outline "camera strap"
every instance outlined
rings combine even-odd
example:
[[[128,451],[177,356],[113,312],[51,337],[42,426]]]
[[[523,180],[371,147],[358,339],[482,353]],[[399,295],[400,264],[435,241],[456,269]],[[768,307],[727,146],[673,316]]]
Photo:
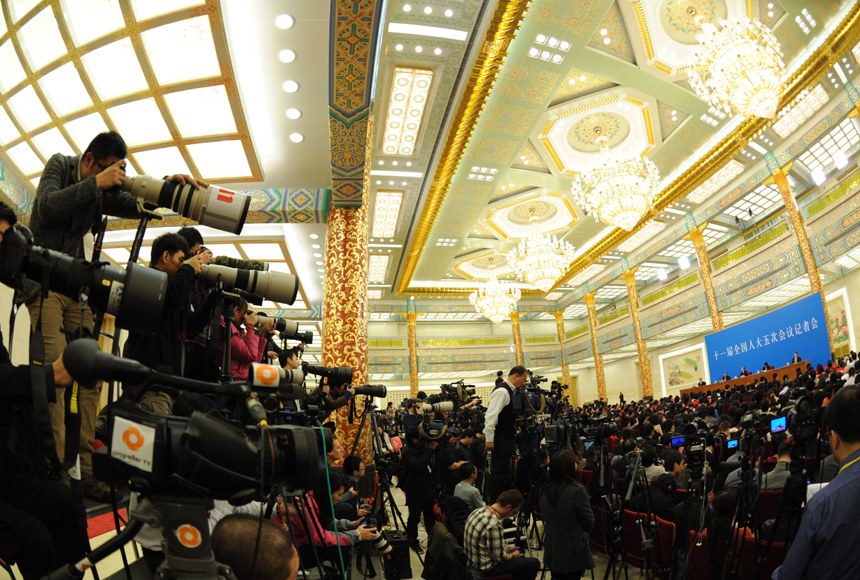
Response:
[[[61,477],[62,467],[56,449],[56,445],[51,424],[48,404],[51,399],[56,403],[56,392],[49,393],[45,376],[44,362],[45,354],[44,341],[42,333],[42,311],[45,300],[48,296],[50,276],[50,261],[44,267],[39,313],[35,330],[30,336],[30,370],[34,415],[39,432],[44,452],[48,460],[50,474],[56,481]]]

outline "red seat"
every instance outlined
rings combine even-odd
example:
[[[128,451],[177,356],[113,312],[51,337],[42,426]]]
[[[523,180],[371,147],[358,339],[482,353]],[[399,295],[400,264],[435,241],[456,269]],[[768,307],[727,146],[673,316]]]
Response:
[[[769,458],[774,455],[772,446],[772,442],[766,440],[764,443],[764,456]]]
[[[593,472],[594,471],[590,470],[581,469],[577,471],[581,483],[587,488],[589,488],[593,476]]]
[[[720,407],[720,413],[722,414],[726,414],[731,407],[731,403],[722,403]]]
[[[773,491],[761,490],[758,500],[759,520],[762,523],[770,519],[775,519],[779,511],[782,493],[782,490],[771,490]]]
[[[664,569],[671,568],[671,557],[673,550],[675,539],[676,529],[675,524],[654,516],[658,526],[657,531],[658,540],[655,544],[653,558],[655,575],[661,576],[660,566]],[[659,547],[659,557],[657,550]]]
[[[712,578],[712,573],[710,564],[711,552],[707,536],[703,535],[701,538],[701,545],[697,545],[699,539],[695,530],[690,531],[689,551],[691,554],[687,565],[691,572],[689,575],[684,577],[695,579],[707,579]],[[717,561],[722,561],[722,547],[721,543],[717,542],[714,547],[714,556]]]
[[[606,539],[604,531],[603,512],[601,508],[592,506],[595,522],[590,535],[592,550],[597,553],[608,555],[606,544]]]
[[[749,403],[751,401],[751,397],[749,396],[743,396],[741,400],[745,403]]]
[[[683,503],[687,497],[688,491],[680,488],[675,490],[675,497],[676,505]]]
[[[646,515],[624,510],[622,518],[622,529],[621,527],[622,540],[628,564],[641,570],[645,570],[645,556],[641,548],[642,537],[640,529],[640,519],[645,527],[649,526]]]
[[[785,557],[786,547],[785,543],[774,541],[771,545],[763,564],[760,576],[755,576],[756,565],[757,565],[755,552],[756,548],[755,543],[755,539],[749,536],[745,536],[740,566],[743,575],[753,578],[769,579],[777,567],[781,565]],[[763,555],[767,547],[768,543],[762,540],[761,547]]]

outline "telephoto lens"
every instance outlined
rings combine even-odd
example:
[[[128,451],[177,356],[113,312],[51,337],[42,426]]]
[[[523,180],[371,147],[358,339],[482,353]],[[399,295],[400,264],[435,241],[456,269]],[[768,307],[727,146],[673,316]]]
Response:
[[[272,319],[275,321],[275,329],[279,334],[280,339],[296,340],[308,345],[313,343],[313,335],[312,331],[299,331],[299,323],[291,319],[285,318],[277,317]],[[263,317],[267,317],[266,313],[262,312],[258,312],[258,316]]]
[[[392,547],[378,527],[377,521],[369,517],[366,524],[370,528],[377,528],[376,537],[371,542],[381,556],[391,552]]]
[[[219,265],[240,269],[262,271],[269,271],[269,265],[267,262],[255,260],[245,260],[223,256],[217,256],[212,258],[212,264]]]
[[[213,185],[199,190],[189,184],[183,185],[177,182],[170,182],[148,175],[125,177],[121,189],[144,202],[162,208],[169,208],[182,216],[195,221],[202,225],[235,234],[240,234],[246,219],[250,206],[251,197],[243,193],[225,189]]]
[[[299,279],[293,275],[276,271],[264,272],[238,269],[215,265],[202,265],[200,276],[210,283],[216,283],[219,279],[225,286],[240,289],[268,300],[292,305],[295,301],[299,291]]]

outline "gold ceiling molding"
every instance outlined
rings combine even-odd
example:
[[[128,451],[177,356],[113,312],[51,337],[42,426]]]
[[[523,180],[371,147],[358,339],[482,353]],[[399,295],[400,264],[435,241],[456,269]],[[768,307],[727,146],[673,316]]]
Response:
[[[650,111],[647,107],[643,109],[643,115],[649,142],[649,145],[653,147],[655,143],[651,119]]]
[[[633,6],[637,19],[640,32],[642,36],[648,58],[651,61],[654,57],[654,52],[653,47],[648,29],[643,7],[641,2],[635,2]]]
[[[504,58],[529,5],[529,0],[509,0],[505,2],[499,2],[494,12],[482,45],[482,49],[473,66],[440,157],[444,161],[437,167],[433,181],[405,258],[403,270],[397,284],[397,293],[417,294],[408,288],[445,200],[450,184],[465,153],[467,145],[503,63]]]
[[[558,118],[566,118],[593,109],[602,107],[613,103],[619,101],[619,96],[615,96],[607,98],[560,113]]]
[[[541,133],[541,137],[547,135],[555,123],[555,120],[549,120],[546,124]]]
[[[565,170],[563,174],[566,176],[573,177],[579,176],[580,174],[580,172],[573,171],[569,170]]]
[[[747,19],[748,18],[752,20],[754,18],[753,7],[753,0],[746,0],[745,6]]]
[[[429,298],[435,297],[448,298],[468,298],[470,294],[474,292],[476,288],[443,288],[421,287],[408,287],[402,292],[411,296]],[[524,298],[542,298],[545,294],[537,289],[531,289],[521,288],[521,296]]]
[[[616,228],[571,264],[570,268],[556,283],[550,291],[555,291],[575,275],[583,271],[600,257],[634,234],[664,209],[691,191],[711,176],[729,161],[767,126],[772,120],[757,117],[746,119],[733,131],[707,153],[697,162],[657,195],[653,202],[653,212],[646,215],[631,232]],[[860,3],[856,3],[849,12],[820,47],[809,57],[787,81],[780,103],[779,110],[784,109],[806,88],[812,85],[836,62],[860,40]]]
[[[540,192],[534,192],[524,196],[516,198],[516,199],[496,207],[496,210],[490,213],[487,218],[489,220],[490,218],[496,211],[521,204],[525,202],[540,198],[543,194]]]
[[[564,165],[561,161],[549,139],[542,139],[541,141],[549,153],[551,157],[556,164],[559,171],[564,171],[565,169]]]
[[[652,63],[653,67],[667,74],[672,74],[672,68],[669,66],[658,60],[657,60]]]
[[[639,155],[644,158],[645,157],[651,153],[653,149],[653,147],[648,147]]]
[[[628,95],[625,98],[626,101],[641,107],[645,105],[644,101]]]
[[[781,167],[781,172],[787,175],[790,171],[793,165],[794,161],[792,160],[786,164]],[[762,185],[767,185],[775,183],[775,179],[771,173],[762,183]]]

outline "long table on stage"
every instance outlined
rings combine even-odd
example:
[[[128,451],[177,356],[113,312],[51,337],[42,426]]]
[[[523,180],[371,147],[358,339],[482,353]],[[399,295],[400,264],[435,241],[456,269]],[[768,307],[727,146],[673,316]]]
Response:
[[[683,389],[680,391],[681,395],[699,393],[721,389],[725,390],[730,387],[738,385],[745,385],[754,382],[758,382],[763,376],[770,380],[775,373],[780,381],[784,375],[788,375],[792,380],[796,377],[796,369],[805,370],[809,361],[806,360],[799,363],[795,363],[787,366],[766,371],[762,371],[745,377],[740,377],[707,385]]]

